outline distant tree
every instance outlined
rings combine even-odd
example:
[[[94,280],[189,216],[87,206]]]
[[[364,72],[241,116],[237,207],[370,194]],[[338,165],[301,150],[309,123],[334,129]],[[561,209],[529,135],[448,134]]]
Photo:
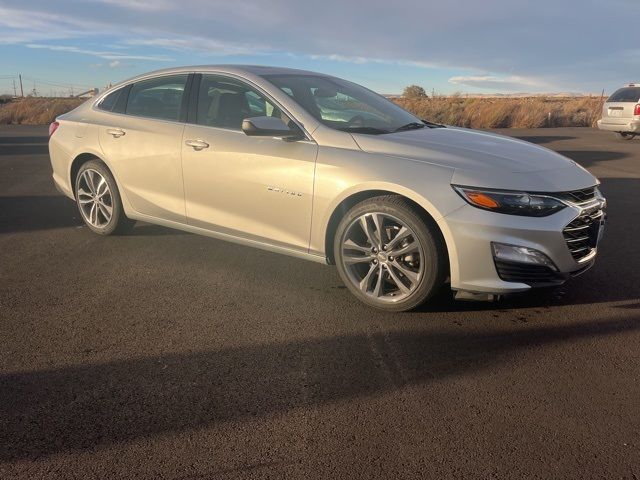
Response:
[[[408,98],[415,99],[422,98],[426,98],[427,96],[425,89],[423,87],[416,85],[410,85],[405,88],[403,92],[403,97]]]

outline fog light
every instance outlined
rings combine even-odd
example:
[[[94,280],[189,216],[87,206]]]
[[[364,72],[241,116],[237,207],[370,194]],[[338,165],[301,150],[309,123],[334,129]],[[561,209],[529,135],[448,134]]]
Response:
[[[558,269],[550,258],[538,250],[527,247],[491,242],[492,249],[494,258],[506,261],[538,265],[546,266],[557,272]]]

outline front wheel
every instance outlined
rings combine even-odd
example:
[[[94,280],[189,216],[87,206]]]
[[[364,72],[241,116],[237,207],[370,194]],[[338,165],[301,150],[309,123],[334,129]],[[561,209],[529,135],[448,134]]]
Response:
[[[445,281],[448,267],[446,248],[436,225],[422,218],[410,203],[401,197],[389,195],[372,198],[355,205],[344,217],[337,228],[334,244],[334,252],[338,271],[344,283],[354,295],[368,305],[387,311],[405,311],[413,309],[429,299],[439,290]]]
[[[80,167],[75,180],[76,202],[82,218],[86,225],[95,233],[105,235],[123,233],[129,230],[135,222],[126,217],[115,180],[105,164],[96,159],[88,161]]]
[[[634,134],[630,133],[622,133],[616,132],[615,135],[617,139],[622,140],[632,140],[635,136]]]

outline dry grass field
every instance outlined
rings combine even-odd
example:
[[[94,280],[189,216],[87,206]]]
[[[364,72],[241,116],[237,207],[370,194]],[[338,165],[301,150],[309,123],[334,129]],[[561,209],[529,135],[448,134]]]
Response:
[[[393,99],[396,103],[424,119],[434,122],[471,128],[521,128],[594,126],[600,115],[602,101],[601,97],[568,97],[562,98],[550,97],[500,98],[465,98],[460,95],[450,97],[420,98],[415,99],[407,98]],[[0,124],[22,124],[33,125],[50,123],[58,116],[80,105],[86,99],[68,98],[26,98],[0,104]]]
[[[539,97],[507,98],[465,98],[461,96],[451,97],[419,98],[403,98],[393,99],[396,103],[420,117],[433,122],[470,128],[530,128],[553,127],[592,127],[600,117],[603,100],[599,97]]]
[[[81,98],[38,98],[28,97],[23,99],[19,99],[0,104],[0,124],[14,124],[37,125],[51,123],[57,116],[67,112],[75,108],[87,99]]]

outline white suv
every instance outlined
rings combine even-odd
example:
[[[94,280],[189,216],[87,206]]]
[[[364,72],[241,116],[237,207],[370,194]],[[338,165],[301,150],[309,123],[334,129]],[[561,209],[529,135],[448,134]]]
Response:
[[[603,106],[602,118],[597,123],[599,130],[613,131],[619,139],[629,140],[633,139],[636,135],[640,135],[640,84],[633,84],[633,83],[619,89],[610,96]]]

